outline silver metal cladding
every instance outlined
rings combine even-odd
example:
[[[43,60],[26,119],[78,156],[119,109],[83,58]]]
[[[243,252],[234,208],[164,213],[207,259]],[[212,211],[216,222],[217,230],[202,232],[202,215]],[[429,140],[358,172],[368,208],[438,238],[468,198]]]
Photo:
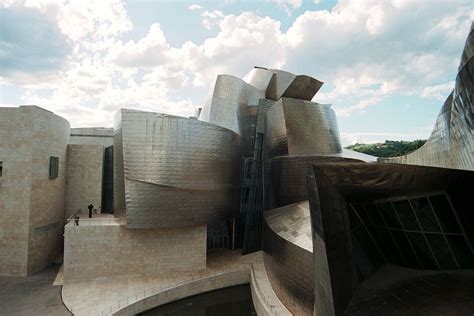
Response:
[[[198,120],[156,113],[122,109],[121,114],[121,129],[116,132],[117,145],[122,145],[125,203],[126,207],[127,227],[135,228],[191,226],[231,217],[238,208],[239,169],[241,161],[240,136],[230,130]],[[119,174],[116,182],[122,181]],[[117,167],[121,160],[117,159]]]

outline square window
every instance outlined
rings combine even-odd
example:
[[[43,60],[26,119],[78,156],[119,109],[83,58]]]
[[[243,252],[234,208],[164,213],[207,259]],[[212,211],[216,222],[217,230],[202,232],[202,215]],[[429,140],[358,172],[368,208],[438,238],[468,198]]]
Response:
[[[409,232],[411,233],[407,233],[408,237],[409,238],[414,249],[424,269],[437,269],[436,263],[432,255],[428,245],[425,240],[422,233],[413,233]]]
[[[429,199],[431,202],[437,216],[442,226],[443,230],[447,233],[461,233],[461,230],[458,224],[454,214],[448,201],[446,195],[437,195],[433,196],[430,196]]]
[[[393,204],[396,210],[404,228],[408,230],[421,231],[411,207],[408,201],[404,200],[403,201],[399,201],[393,202]]]
[[[60,158],[51,156],[50,158],[49,173],[49,179],[53,179],[58,178],[59,160],[59,159]]]
[[[386,203],[383,203],[377,204],[377,208],[380,210],[381,214],[385,220],[386,223],[389,228],[396,228],[400,229],[401,227],[398,219],[393,207],[392,206],[390,202]]]
[[[426,197],[421,197],[423,198],[418,198],[410,200],[416,215],[418,218],[422,227],[423,231],[428,232],[439,232],[441,231],[434,214],[432,210]]]
[[[430,244],[434,254],[436,257],[440,267],[440,269],[458,269],[446,242],[443,235],[439,234],[425,234]]]

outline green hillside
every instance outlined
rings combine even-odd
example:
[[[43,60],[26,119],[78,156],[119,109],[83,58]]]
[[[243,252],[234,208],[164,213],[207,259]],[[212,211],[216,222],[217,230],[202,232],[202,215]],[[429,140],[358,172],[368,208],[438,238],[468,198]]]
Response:
[[[392,157],[401,156],[409,153],[417,149],[423,145],[427,140],[401,141],[397,141],[387,140],[383,143],[363,144],[359,143],[345,147],[348,149],[378,157]]]

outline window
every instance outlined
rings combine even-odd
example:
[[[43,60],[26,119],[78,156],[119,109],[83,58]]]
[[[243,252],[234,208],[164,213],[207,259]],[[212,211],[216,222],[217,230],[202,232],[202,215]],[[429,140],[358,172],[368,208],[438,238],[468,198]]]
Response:
[[[3,169],[3,161],[0,161],[0,177],[2,177]]]
[[[373,236],[373,240],[389,262],[416,268],[429,269],[474,269],[474,253],[467,237],[462,229],[461,224],[457,218],[456,210],[452,207],[447,194],[440,192],[410,198],[406,197],[401,199],[395,198],[382,201],[375,201],[364,204],[351,204],[355,213],[362,214],[360,218],[364,223],[367,230]],[[351,233],[355,233],[357,227],[351,222]]]
[[[54,179],[58,177],[59,159],[60,158],[56,157],[51,156],[50,158],[49,175],[49,179]]]

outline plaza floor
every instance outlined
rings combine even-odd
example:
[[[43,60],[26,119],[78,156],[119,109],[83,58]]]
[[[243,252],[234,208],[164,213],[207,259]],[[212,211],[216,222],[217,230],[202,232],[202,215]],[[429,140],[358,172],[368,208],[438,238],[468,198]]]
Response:
[[[52,286],[60,266],[56,264],[49,267],[33,275],[26,277],[0,277],[0,315],[15,315],[37,315],[41,316],[45,315],[58,316],[72,315],[64,305],[61,299],[61,286]]]

